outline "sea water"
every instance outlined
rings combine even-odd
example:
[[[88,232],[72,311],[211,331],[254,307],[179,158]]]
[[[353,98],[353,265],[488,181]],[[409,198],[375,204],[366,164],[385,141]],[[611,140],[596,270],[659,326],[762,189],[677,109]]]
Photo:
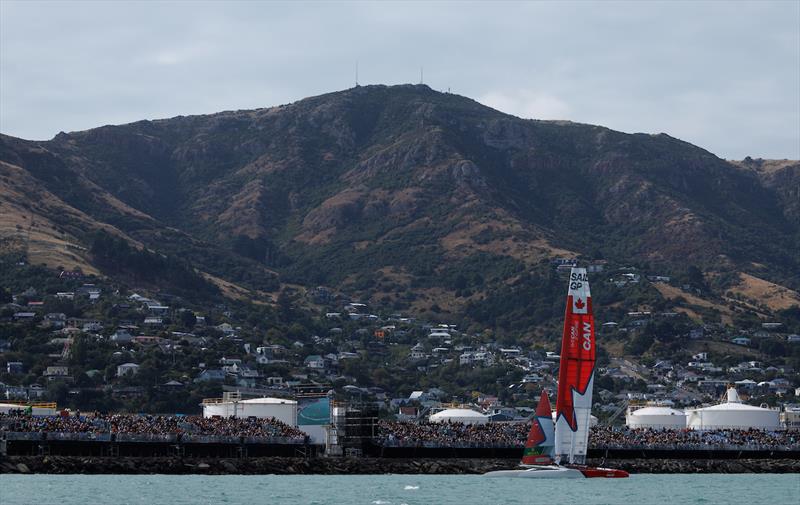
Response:
[[[680,505],[684,504],[725,505],[737,504],[800,505],[800,474],[699,474],[695,475],[634,475],[627,479],[546,480],[487,478],[479,476],[406,475],[334,476],[299,476],[101,475],[0,475],[0,504],[117,505],[137,504],[154,505],[208,504],[287,505],[507,505],[568,504],[591,505]]]

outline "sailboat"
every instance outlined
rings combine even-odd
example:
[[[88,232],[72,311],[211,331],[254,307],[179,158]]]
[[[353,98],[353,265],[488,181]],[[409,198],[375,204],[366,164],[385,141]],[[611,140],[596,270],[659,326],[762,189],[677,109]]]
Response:
[[[555,464],[554,458],[555,440],[555,431],[551,407],[548,394],[543,390],[536,410],[531,429],[527,438],[521,462],[519,469],[494,471],[484,475],[490,477],[520,477],[543,478],[584,478],[583,474],[578,470]]]
[[[586,269],[574,267],[570,271],[569,286],[562,339],[555,419],[555,427],[551,416],[549,399],[543,390],[519,469],[489,472],[485,476],[494,477],[551,478],[592,478],[596,477],[617,478],[630,476],[626,471],[605,468],[589,467],[585,465],[591,416],[592,394],[596,352],[595,345],[595,332],[590,289]]]

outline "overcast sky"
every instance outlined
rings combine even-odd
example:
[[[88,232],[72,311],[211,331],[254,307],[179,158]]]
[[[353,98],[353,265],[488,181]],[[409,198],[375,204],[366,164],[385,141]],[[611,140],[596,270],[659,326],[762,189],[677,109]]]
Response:
[[[276,105],[353,86],[356,60],[361,84],[418,82],[423,66],[425,83],[438,90],[450,90],[523,118],[562,119],[602,125],[626,132],[666,133],[699,145],[722,157],[800,158],[800,1],[746,2],[403,3],[275,2],[45,2],[0,0],[0,132],[29,139],[49,139],[57,133],[139,120]]]

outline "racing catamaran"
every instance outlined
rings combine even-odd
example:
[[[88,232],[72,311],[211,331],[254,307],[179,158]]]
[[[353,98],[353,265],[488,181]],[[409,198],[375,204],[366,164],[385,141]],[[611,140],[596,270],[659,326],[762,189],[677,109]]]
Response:
[[[552,438],[548,437],[548,430],[554,430],[547,394],[543,391],[519,469],[490,472],[484,475],[492,477],[554,478],[629,477],[626,471],[585,466],[591,415],[592,393],[595,364],[595,331],[588,277],[585,268],[572,267],[570,275],[561,350],[554,434]],[[542,414],[546,407],[547,415]]]

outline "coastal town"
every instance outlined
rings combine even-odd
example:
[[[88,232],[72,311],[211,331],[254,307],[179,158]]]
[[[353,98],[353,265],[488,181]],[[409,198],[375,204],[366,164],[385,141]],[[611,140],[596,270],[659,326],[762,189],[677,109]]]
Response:
[[[21,263],[12,267],[34,283],[13,293],[7,292],[0,308],[0,394],[5,402],[54,402],[61,408],[86,411],[197,414],[204,399],[233,393],[246,397],[295,397],[313,393],[374,406],[383,420],[418,421],[453,405],[478,411],[490,421],[520,421],[530,417],[538,391],[555,391],[559,356],[558,339],[543,337],[522,346],[512,334],[499,336],[472,323],[467,329],[451,322],[392,312],[390,308],[358,301],[324,287],[278,296],[275,308],[259,309],[239,303],[199,307],[176,295],[118,286],[76,271],[54,271]],[[783,319],[740,318],[747,326],[695,321],[686,315],[698,307],[659,310],[651,306],[631,305],[614,310],[614,318],[598,319],[598,364],[593,414],[602,425],[624,425],[627,410],[647,404],[687,410],[718,402],[732,385],[747,403],[777,410],[783,427],[800,427],[800,376],[795,366],[800,355],[799,321],[788,311]],[[627,268],[603,271],[603,263],[589,268],[601,288],[604,283],[618,290],[674,284],[670,278]],[[574,263],[565,259],[551,263],[556,276]],[[676,287],[690,293],[697,289],[688,285]]]
[[[469,505],[541,503],[719,505],[750,503],[800,505],[800,88],[800,0],[700,0],[689,2],[426,1],[0,0],[0,505],[190,504]]]

